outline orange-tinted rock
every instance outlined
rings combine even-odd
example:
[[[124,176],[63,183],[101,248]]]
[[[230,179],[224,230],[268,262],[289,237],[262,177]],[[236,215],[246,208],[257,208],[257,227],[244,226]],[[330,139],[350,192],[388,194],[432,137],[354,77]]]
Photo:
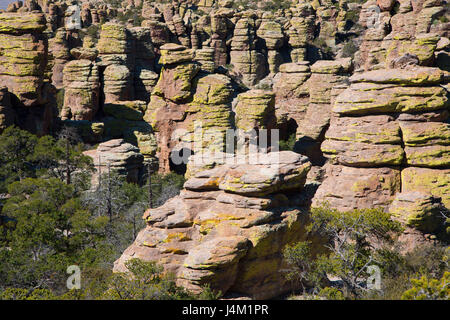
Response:
[[[259,299],[274,297],[289,290],[290,286],[280,270],[285,267],[282,260],[282,248],[287,244],[302,240],[310,239],[316,244],[321,240],[309,236],[305,229],[309,217],[294,206],[289,206],[290,200],[286,195],[279,193],[280,189],[272,187],[280,184],[284,166],[278,171],[274,171],[272,180],[267,183],[271,192],[265,196],[253,197],[248,194],[237,195],[232,190],[224,191],[195,189],[194,191],[182,190],[180,195],[168,201],[162,207],[148,210],[144,215],[147,225],[139,234],[134,242],[115,263],[114,271],[125,271],[124,262],[133,257],[137,257],[148,261],[161,261],[166,269],[177,276],[177,283],[195,292],[202,291],[201,287],[207,283],[215,290],[220,290],[224,294],[237,292]],[[236,172],[245,171],[245,163],[224,171],[223,182],[234,178]],[[296,167],[294,159],[304,158],[291,152],[286,152],[282,158],[286,167]],[[260,165],[267,169],[275,163],[268,163]],[[207,174],[199,172],[196,176],[203,176]],[[222,171],[223,167],[219,165],[216,169]],[[192,185],[191,179],[185,185]]]
[[[346,211],[355,209],[372,208],[380,207],[385,209],[392,201],[396,193],[400,192],[401,184],[400,170],[388,168],[357,168],[342,166],[328,165],[326,168],[326,177],[324,181],[317,190],[313,200],[313,206],[320,206],[327,201],[331,207],[342,211]]]

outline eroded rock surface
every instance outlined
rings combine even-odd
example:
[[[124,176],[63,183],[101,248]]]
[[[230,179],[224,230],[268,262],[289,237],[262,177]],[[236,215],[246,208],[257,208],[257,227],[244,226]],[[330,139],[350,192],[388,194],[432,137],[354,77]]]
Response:
[[[398,192],[407,193],[419,191],[442,197],[443,204],[448,207],[448,184],[445,180],[449,166],[449,136],[450,128],[448,122],[448,91],[441,85],[447,82],[448,73],[439,69],[412,66],[405,69],[378,70],[355,75],[350,78],[351,85],[336,98],[333,110],[335,112],[325,136],[326,140],[322,143],[321,148],[324,153],[331,161],[328,176],[316,193],[314,202],[329,201],[339,208],[360,208],[361,206],[356,199],[364,198],[362,207],[380,206],[386,209]],[[372,175],[374,170],[397,172],[394,179],[388,179],[378,172],[379,180],[375,180],[370,185],[358,189],[356,185],[359,178],[342,177],[342,173],[352,171],[364,180]],[[347,196],[348,188],[333,188],[339,181],[348,179],[347,186],[355,192],[355,197]],[[365,193],[371,192],[374,196],[370,202],[364,202],[370,198],[365,194],[359,195],[357,189]]]
[[[304,156],[287,151],[265,155],[257,164],[240,163],[239,157],[221,158],[226,163],[207,170],[199,171],[185,183],[185,188],[180,195],[170,200],[160,208],[148,210],[144,216],[148,226],[140,232],[136,240],[115,263],[115,271],[124,271],[124,262],[134,256],[147,260],[163,261],[166,269],[176,274],[178,283],[194,291],[200,290],[202,285],[209,283],[213,289],[220,290],[224,293],[238,293],[261,299],[273,297],[289,290],[290,285],[285,279],[281,271],[283,267],[281,256],[282,249],[286,244],[308,238],[319,244],[318,239],[313,239],[304,229],[308,219],[307,213],[301,209],[290,195],[291,192],[301,192],[310,164]],[[206,157],[205,162],[210,163],[210,159]],[[275,158],[280,160],[276,166]]]

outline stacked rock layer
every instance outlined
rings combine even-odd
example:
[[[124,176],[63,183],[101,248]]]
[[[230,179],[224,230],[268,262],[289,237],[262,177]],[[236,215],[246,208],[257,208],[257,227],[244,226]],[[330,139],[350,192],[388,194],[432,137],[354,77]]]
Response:
[[[315,245],[319,245],[319,239],[312,238],[305,229],[309,217],[295,204],[295,200],[289,197],[289,192],[300,192],[305,182],[310,165],[306,157],[288,151],[261,155],[257,164],[247,164],[249,159],[223,155],[222,162],[216,163],[213,158],[196,159],[192,157],[189,162],[190,172],[194,175],[185,184],[185,188],[180,195],[170,200],[160,208],[148,210],[144,216],[148,226],[139,233],[136,240],[115,263],[114,271],[125,271],[124,262],[132,257],[163,262],[167,270],[175,274],[178,283],[194,291],[200,291],[202,286],[209,284],[213,290],[220,290],[223,294],[236,293],[259,299],[269,298],[283,293],[291,289],[290,283],[285,280],[282,271],[284,267],[281,257],[282,248],[287,244],[306,239],[312,240]]]
[[[351,85],[336,98],[333,109],[335,115],[332,119],[321,148],[324,153],[332,162],[327,168],[327,177],[315,195],[315,205],[326,200],[332,207],[342,210],[378,206],[386,209],[396,197],[405,198],[405,193],[422,192],[434,197],[441,198],[443,205],[449,208],[450,128],[448,121],[448,92],[442,84],[447,83],[449,74],[438,68],[416,67],[401,69],[378,70],[355,75],[350,78]]]

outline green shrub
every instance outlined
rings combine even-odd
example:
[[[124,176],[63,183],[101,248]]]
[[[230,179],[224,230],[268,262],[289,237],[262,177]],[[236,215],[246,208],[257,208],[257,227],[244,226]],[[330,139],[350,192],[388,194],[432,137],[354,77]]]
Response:
[[[359,49],[356,45],[354,41],[350,40],[344,44],[342,51],[342,57],[354,57],[354,55]]]
[[[284,257],[291,270],[288,274],[288,279],[297,278],[305,289],[304,282],[316,289],[322,289],[322,283],[328,282],[328,275],[334,276],[342,280],[344,296],[348,298],[359,298],[368,290],[365,286],[365,282],[370,276],[367,267],[378,264],[374,257],[382,244],[388,244],[392,242],[392,235],[401,231],[400,223],[391,220],[390,214],[378,209],[355,210],[343,212],[325,206],[311,209],[311,223],[307,228],[309,232],[328,240],[327,246],[328,253],[320,254],[313,254],[311,242],[300,242],[292,246],[287,246],[284,251]]]
[[[196,297],[184,289],[176,285],[173,277],[163,273],[163,268],[154,262],[147,262],[137,259],[130,259],[124,264],[130,273],[117,273],[112,275],[108,280],[108,288],[100,298],[111,300],[169,300],[192,299]],[[208,292],[201,298],[211,297]]]
[[[365,299],[376,299],[397,300],[402,298],[402,295],[413,287],[410,279],[425,277],[427,279],[440,279],[446,271],[449,271],[448,260],[450,249],[444,246],[430,244],[426,244],[415,247],[412,251],[405,254],[398,252],[399,248],[395,248],[390,250],[380,250],[375,257],[382,271],[382,290],[364,296]]]
[[[450,300],[450,272],[445,272],[441,279],[430,279],[424,275],[419,279],[410,279],[413,287],[403,293],[402,298],[404,300]]]
[[[288,138],[287,140],[280,140],[279,145],[279,147],[280,151],[292,151],[294,148],[295,144],[297,141],[296,133],[292,133]]]
[[[320,291],[318,295],[326,299],[327,300],[345,300],[344,294],[339,290],[337,288],[329,287],[325,287]]]
[[[64,98],[65,92],[64,88],[57,90],[56,97],[56,105],[59,111],[61,111],[63,109],[64,103]]]
[[[19,288],[8,288],[0,292],[0,300],[53,300],[57,298],[50,290],[46,289],[37,289],[31,290]]]

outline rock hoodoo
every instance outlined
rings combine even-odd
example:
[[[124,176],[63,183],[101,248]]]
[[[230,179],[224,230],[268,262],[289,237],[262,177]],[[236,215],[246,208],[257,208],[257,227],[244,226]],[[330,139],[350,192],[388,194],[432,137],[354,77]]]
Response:
[[[447,82],[448,73],[437,68],[417,67],[412,66],[406,69],[377,70],[355,75],[350,78],[351,85],[336,98],[333,109],[334,114],[321,147],[323,152],[331,161],[327,168],[327,177],[315,195],[316,202],[326,200],[334,207],[344,210],[376,206],[387,208],[394,199],[404,197],[404,193],[422,191],[442,198],[443,203],[448,207],[448,186],[449,152],[448,95],[447,91],[438,84]]]
[[[203,155],[203,159],[190,158],[189,166],[193,177],[186,181],[185,188],[180,195],[170,200],[160,208],[147,210],[144,217],[148,226],[140,232],[134,244],[128,248],[115,264],[115,271],[124,271],[124,262],[131,257],[138,257],[145,260],[163,261],[167,269],[176,274],[179,283],[194,291],[198,291],[202,285],[210,284],[213,289],[220,290],[224,293],[237,293],[259,299],[274,297],[291,289],[281,273],[283,266],[281,256],[282,248],[287,244],[306,239],[317,240],[310,237],[304,228],[309,217],[292,194],[301,192],[311,165],[305,157],[289,151],[261,155],[256,164],[248,164],[248,156],[222,156],[222,164],[213,164],[219,158],[217,154],[215,158]],[[211,168],[212,164],[212,169],[202,171],[201,166]]]
[[[175,273],[179,283],[195,291],[207,283],[225,293],[238,293],[256,298],[271,298],[290,289],[282,274],[281,252],[284,245],[308,238],[315,244],[321,242],[304,230],[310,208],[327,202],[332,208],[342,210],[380,208],[390,212],[412,231],[406,237],[412,244],[411,235],[438,233],[443,224],[437,214],[450,209],[450,38],[448,0],[398,0],[337,1],[319,0],[263,1],[196,0],[152,1],[146,0],[98,1],[29,0],[14,2],[0,12],[0,132],[12,124],[40,135],[55,134],[65,126],[76,128],[97,168],[93,183],[100,173],[116,169],[132,182],[142,183],[149,169],[164,174],[174,171],[187,179],[181,194],[144,214],[147,226],[116,263],[115,271],[124,271],[124,261],[132,257],[159,261],[167,270]],[[269,132],[268,145],[259,147],[271,152],[251,163],[255,150],[247,150],[253,133],[265,133],[278,128],[277,134]],[[283,151],[279,152],[271,139],[279,134]]]

